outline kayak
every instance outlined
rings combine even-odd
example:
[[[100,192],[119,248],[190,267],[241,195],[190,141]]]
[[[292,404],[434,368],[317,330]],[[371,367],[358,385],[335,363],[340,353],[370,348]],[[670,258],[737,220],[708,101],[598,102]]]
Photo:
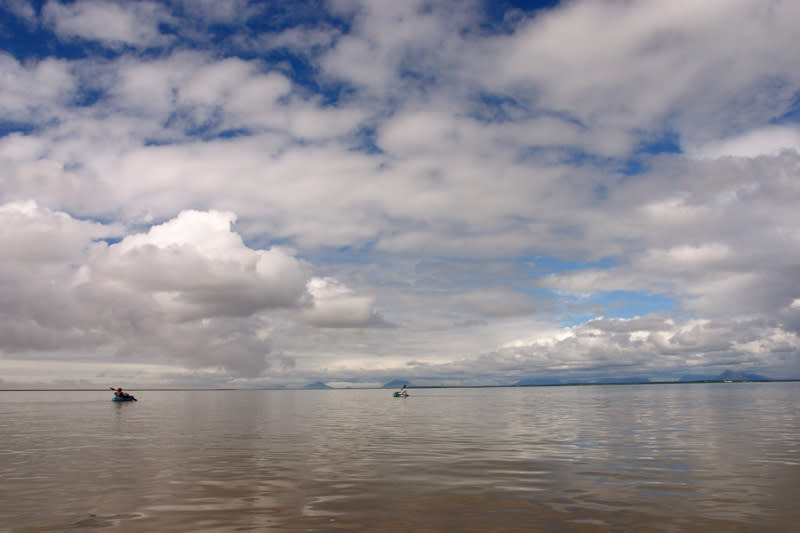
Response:
[[[406,397],[410,396],[406,393],[407,394],[402,394],[398,392],[394,392],[394,397]]]
[[[116,402],[120,402],[137,401],[134,396],[127,396],[125,397],[114,397],[113,396],[112,401]]]

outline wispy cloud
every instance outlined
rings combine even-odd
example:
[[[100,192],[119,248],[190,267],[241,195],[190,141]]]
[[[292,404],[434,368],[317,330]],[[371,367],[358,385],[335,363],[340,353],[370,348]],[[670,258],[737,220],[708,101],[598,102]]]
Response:
[[[42,21],[46,26],[51,27],[58,37],[65,40],[76,39],[99,42],[112,48],[128,45],[136,47],[153,47],[167,44],[168,40],[159,29],[159,24],[168,24],[174,20],[165,6],[157,2],[119,2],[96,0],[79,0],[73,3],[63,4],[56,0],[50,0],[42,7]]]

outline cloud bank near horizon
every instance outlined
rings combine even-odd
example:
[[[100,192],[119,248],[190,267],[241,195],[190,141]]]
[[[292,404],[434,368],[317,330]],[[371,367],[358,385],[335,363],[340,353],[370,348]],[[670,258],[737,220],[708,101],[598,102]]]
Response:
[[[314,381],[374,385],[398,376],[447,384],[501,384],[544,375],[570,380],[599,376],[671,378],[737,368],[779,378],[800,377],[800,113],[800,50],[793,33],[800,5],[742,0],[723,3],[580,1],[538,6],[485,3],[310,1],[287,5],[246,1],[48,2],[0,2],[0,163],[0,385],[55,384],[47,368],[73,368],[59,384],[100,383],[112,378],[143,384],[297,386]]]

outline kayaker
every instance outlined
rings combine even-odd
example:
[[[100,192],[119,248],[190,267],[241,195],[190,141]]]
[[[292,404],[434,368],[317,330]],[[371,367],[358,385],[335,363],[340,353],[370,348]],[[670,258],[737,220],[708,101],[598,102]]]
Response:
[[[406,385],[403,385],[403,386],[400,391],[400,395],[405,396],[408,394],[407,391]]]
[[[124,398],[128,396],[129,396],[128,393],[123,392],[122,388],[117,388],[115,392],[115,397],[120,398]]]

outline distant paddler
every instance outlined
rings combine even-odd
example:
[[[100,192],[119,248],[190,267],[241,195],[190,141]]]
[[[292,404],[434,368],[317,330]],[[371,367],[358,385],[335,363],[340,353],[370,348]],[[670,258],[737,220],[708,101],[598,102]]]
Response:
[[[134,396],[126,392],[125,393],[121,387],[115,389],[112,387],[109,389],[114,391],[114,401],[137,401]]]

